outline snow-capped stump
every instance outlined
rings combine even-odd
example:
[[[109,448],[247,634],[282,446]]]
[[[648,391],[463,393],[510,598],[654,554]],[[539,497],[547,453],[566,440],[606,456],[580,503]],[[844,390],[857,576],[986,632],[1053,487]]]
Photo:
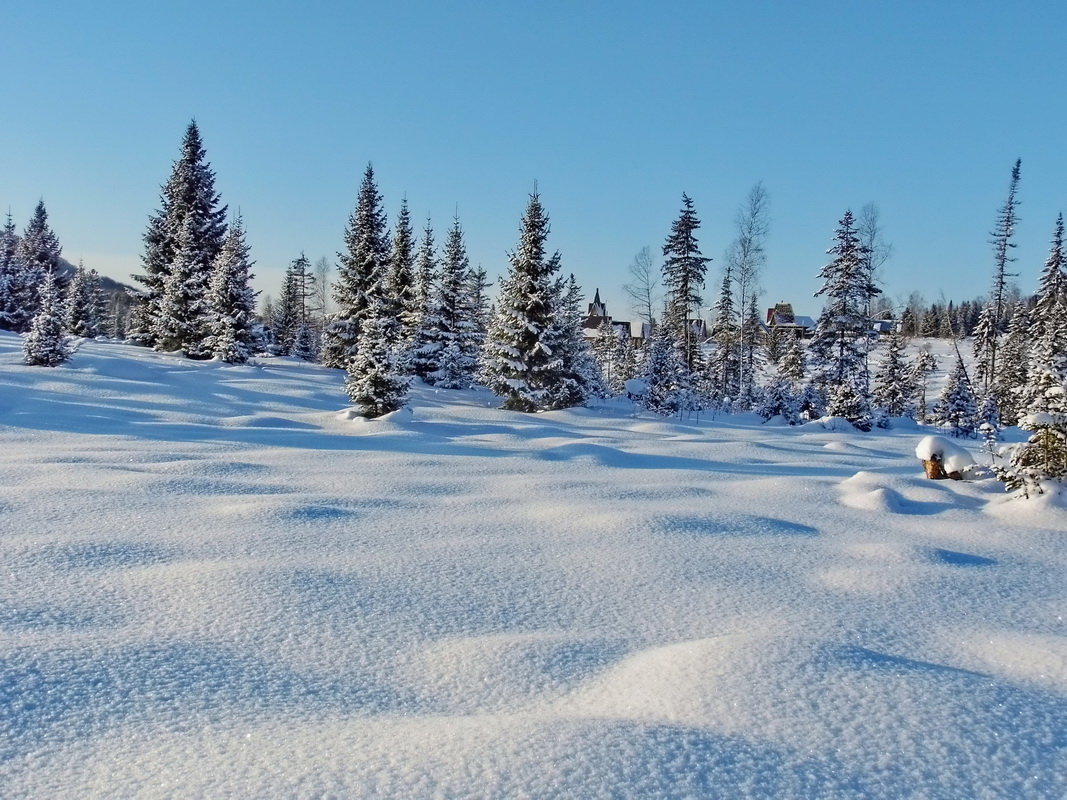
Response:
[[[974,466],[975,462],[970,453],[949,440],[939,436],[929,435],[920,440],[915,451],[916,456],[922,463],[927,477],[931,479],[947,479],[960,480],[968,469]]]

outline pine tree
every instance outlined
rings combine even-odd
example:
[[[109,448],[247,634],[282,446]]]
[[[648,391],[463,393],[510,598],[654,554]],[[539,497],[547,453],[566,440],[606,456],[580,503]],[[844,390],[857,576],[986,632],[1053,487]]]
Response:
[[[699,365],[699,343],[690,324],[690,320],[703,303],[699,291],[704,285],[707,263],[712,259],[702,256],[696,234],[701,224],[697,216],[691,199],[683,192],[681,213],[672,225],[671,232],[663,246],[664,263],[663,270],[663,283],[667,296],[667,310],[665,322],[674,329],[675,335],[682,348],[687,369],[691,372]]]
[[[295,355],[294,350],[300,328],[312,329],[309,301],[315,294],[315,277],[312,272],[310,262],[302,252],[299,257],[291,262],[287,269],[278,302],[273,307],[270,325],[274,341],[274,350],[279,356]],[[305,342],[302,350],[307,353],[309,345]]]
[[[1007,278],[1012,277],[1007,271],[1007,265],[1014,260],[1009,254],[1016,245],[1012,240],[1018,220],[1016,209],[1018,203],[1016,196],[1020,176],[1021,160],[1017,159],[1012,170],[1007,201],[998,212],[996,224],[991,241],[994,251],[994,272],[989,300],[981,315],[975,334],[974,348],[977,361],[976,377],[985,394],[998,402],[996,382],[998,337],[1005,329],[1008,306]]]
[[[418,323],[403,363],[405,368],[422,379],[438,368],[441,345],[438,334],[442,324],[437,286],[438,269],[432,225],[427,218],[415,265],[415,298],[418,310]]]
[[[788,378],[779,374],[771,379],[766,386],[761,398],[755,409],[758,414],[766,421],[779,415],[790,425],[798,424],[800,420],[800,403],[795,391],[795,384]]]
[[[724,271],[719,298],[714,307],[714,319],[708,336],[714,344],[714,350],[708,359],[707,372],[712,396],[720,400],[726,397],[736,397],[740,390],[739,373],[741,358],[741,331],[733,301],[732,259],[728,258]]]
[[[916,402],[915,418],[921,422],[925,422],[928,414],[927,403],[927,393],[929,378],[937,367],[937,357],[932,353],[928,344],[920,349],[912,363],[909,382],[914,389]]]
[[[815,362],[814,384],[828,397],[828,413],[845,417],[859,426],[866,425],[869,418],[867,399],[869,389],[865,366],[866,340],[869,326],[866,311],[871,293],[877,291],[871,284],[865,269],[865,248],[859,241],[851,211],[846,211],[835,234],[836,244],[826,252],[834,257],[830,264],[824,266],[820,274],[824,282],[816,297],[825,295],[826,301],[809,348],[809,354]]]
[[[31,323],[30,329],[23,342],[24,361],[27,365],[55,367],[67,361],[71,355],[67,339],[63,331],[62,305],[54,272],[50,270],[45,273],[39,293],[38,309]]]
[[[1031,318],[1026,385],[1020,393],[1020,428],[1033,432],[1027,442],[1014,448],[1007,464],[997,470],[999,478],[1005,481],[1008,490],[1020,490],[1026,496],[1043,493],[1048,482],[1062,483],[1067,476],[1067,276],[1064,271],[1064,227],[1062,213],[1056,223],[1050,253],[1041,276],[1036,302]]]
[[[753,292],[749,297],[748,306],[745,310],[741,328],[741,380],[739,396],[741,408],[748,408],[756,391],[756,377],[761,367],[762,358],[759,345],[762,328],[757,307],[757,295]]]
[[[980,422],[973,389],[961,355],[957,349],[957,357],[955,365],[933,411],[935,422],[948,428],[954,437],[975,437]]]
[[[616,396],[624,393],[624,381],[631,376],[627,373],[626,354],[626,347],[623,338],[619,336],[612,324],[605,318],[597,329],[596,338],[592,345],[593,352],[611,396]]]
[[[470,269],[460,221],[456,216],[446,239],[441,261],[438,288],[438,328],[433,337],[440,344],[438,362],[433,371],[426,376],[429,384],[444,388],[467,389],[473,384],[478,365],[478,358],[481,346],[481,337],[478,331],[477,311],[470,295]]]
[[[420,320],[422,311],[415,274],[416,266],[416,245],[407,200],[403,198],[393,235],[393,241],[388,273],[388,295],[392,298],[396,308],[397,329],[396,338],[401,352],[407,351],[410,347]]]
[[[19,330],[24,321],[21,306],[23,301],[20,294],[23,266],[18,256],[18,245],[19,241],[10,212],[8,212],[5,225],[0,231],[0,330]]]
[[[323,364],[330,367],[344,367],[355,353],[361,340],[360,327],[373,313],[371,307],[377,298],[384,300],[384,287],[389,261],[389,246],[386,216],[382,206],[382,199],[375,182],[373,167],[368,163],[360,188],[356,206],[347,224],[344,235],[345,252],[339,254],[338,275],[334,287],[334,298],[339,309],[324,331]],[[376,326],[380,335],[388,335],[387,323],[383,321]]]
[[[644,407],[654,413],[666,416],[682,413],[692,407],[690,373],[684,362],[680,348],[675,338],[674,330],[666,324],[662,324],[654,330],[648,355],[644,365],[642,377],[647,387],[643,400]]]
[[[560,377],[550,393],[546,408],[559,409],[585,405],[591,398],[608,396],[608,390],[582,329],[581,290],[572,273],[567,280],[557,282],[557,299],[554,304],[557,310],[551,331],[546,334],[545,340],[556,358],[556,368]]]
[[[153,325],[155,348],[164,352],[181,351],[188,356],[199,356],[206,336],[207,316],[207,306],[200,261],[200,250],[197,241],[196,221],[192,215],[187,215],[178,242],[178,248],[163,285],[163,290],[159,302],[158,316]]]
[[[75,336],[91,338],[96,336],[100,332],[101,324],[100,318],[102,301],[99,285],[99,277],[95,270],[86,270],[83,264],[79,264],[68,287],[64,322],[66,331]]]
[[[549,257],[545,251],[550,222],[535,188],[522,218],[519,243],[515,251],[509,255],[510,267],[508,276],[502,281],[496,314],[491,323],[486,341],[483,368],[486,385],[504,399],[503,408],[511,410],[531,412],[547,408],[561,379],[556,358],[547,339],[554,333],[555,303],[557,296],[555,278],[561,267],[559,252]]]
[[[403,407],[406,401],[410,381],[398,371],[396,352],[390,345],[384,329],[382,299],[371,293],[360,322],[360,334],[352,355],[346,365],[345,390],[352,401],[367,418],[375,418]]]
[[[207,355],[232,364],[245,364],[251,356],[256,342],[255,323],[255,292],[250,288],[252,262],[242,219],[238,215],[230,225],[222,247],[214,262],[212,276],[207,297],[207,305],[209,310],[208,335],[203,345]]]
[[[131,276],[146,287],[138,296],[139,307],[135,315],[133,337],[141,343],[165,350],[182,349],[189,355],[204,355],[203,342],[185,338],[176,346],[173,335],[176,324],[159,322],[164,314],[175,315],[184,329],[183,337],[206,336],[206,297],[215,260],[222,248],[226,233],[226,207],[220,205],[220,197],[215,188],[215,175],[209,163],[195,119],[189,123],[182,141],[180,154],[161,193],[161,208],[151,215],[144,235],[143,274]],[[181,277],[173,277],[174,271],[180,271]]]
[[[9,318],[12,323],[12,329],[21,332],[26,331],[40,308],[39,290],[46,277],[50,272],[59,287],[59,270],[61,249],[58,239],[48,224],[48,216],[42,199],[37,205],[32,216],[16,246],[16,259],[18,270],[11,288],[12,302]]]
[[[905,341],[899,332],[894,328],[888,337],[886,350],[875,375],[875,384],[872,398],[875,405],[888,417],[903,417],[908,413],[910,403],[916,391],[910,380],[910,371],[904,357]]]
[[[996,378],[996,396],[998,400],[1000,420],[1003,425],[1015,425],[1021,413],[1022,394],[1027,383],[1027,361],[1029,314],[1024,301],[1019,301],[1016,305],[1008,327],[1008,332],[1004,340],[998,362],[998,374]]]
[[[317,361],[320,353],[319,344],[319,339],[314,328],[310,322],[303,322],[298,325],[291,350],[291,356],[309,362]]]
[[[779,374],[793,382],[795,386],[800,384],[804,381],[807,371],[807,361],[802,342],[797,338],[792,338],[781,359],[778,366]]]

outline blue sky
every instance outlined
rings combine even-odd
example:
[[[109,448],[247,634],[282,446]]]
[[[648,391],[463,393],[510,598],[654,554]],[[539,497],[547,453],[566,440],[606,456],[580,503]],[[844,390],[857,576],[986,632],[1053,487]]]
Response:
[[[791,300],[799,312],[817,313],[818,273],[843,210],[875,202],[894,253],[883,273],[888,296],[966,299],[985,292],[993,268],[989,236],[1016,157],[1023,159],[1016,268],[1022,290],[1033,291],[1057,213],[1067,205],[1067,104],[1063,104],[1066,12],[1064,3],[584,2],[364,2],[216,3],[49,2],[5,8],[0,33],[5,72],[0,130],[0,210],[10,208],[20,229],[41,197],[67,256],[120,279],[136,270],[145,222],[157,204],[187,122],[197,118],[224,202],[243,213],[261,290],[275,294],[286,264],[301,253],[335,258],[364,167],[372,161],[391,217],[405,195],[417,221],[431,214],[439,238],[458,209],[472,258],[494,279],[505,272],[523,208],[536,180],[552,220],[551,245],[590,294],[598,287],[616,318],[629,316],[621,289],[634,254],[647,244],[658,252],[687,191],[702,218],[701,245],[711,262],[705,299],[712,304],[736,208],[759,179],[771,194],[771,224],[764,301]]]

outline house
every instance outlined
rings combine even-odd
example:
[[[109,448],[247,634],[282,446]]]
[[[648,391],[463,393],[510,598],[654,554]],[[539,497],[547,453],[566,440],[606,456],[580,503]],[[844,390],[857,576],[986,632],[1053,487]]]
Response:
[[[620,339],[630,338],[629,339],[642,341],[650,338],[651,334],[650,326],[645,321],[616,321],[608,314],[606,306],[601,300],[598,287],[593,300],[589,303],[587,314],[582,323],[583,333],[586,339],[597,339],[601,334],[601,326],[606,322],[610,325]]]
[[[767,310],[766,324],[769,332],[774,333],[781,330],[789,331],[797,338],[810,338],[814,331],[816,324],[811,317],[794,314],[791,303],[779,302],[774,307]]]
[[[605,320],[615,331],[617,336],[644,343],[652,338],[652,326],[644,320],[616,321],[608,314],[606,306],[601,300],[597,288],[593,301],[589,303],[587,313],[582,323],[585,338],[591,340],[600,337],[600,329]],[[708,340],[708,323],[702,319],[691,319],[687,323],[694,338],[701,344]]]

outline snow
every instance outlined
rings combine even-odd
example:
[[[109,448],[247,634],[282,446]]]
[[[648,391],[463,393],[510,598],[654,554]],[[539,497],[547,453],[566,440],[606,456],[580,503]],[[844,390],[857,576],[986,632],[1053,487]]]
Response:
[[[923,461],[927,461],[936,459],[941,461],[946,473],[963,473],[976,464],[972,454],[961,446],[942,436],[929,435],[922,438],[916,446],[915,451],[916,457]]]
[[[369,422],[348,412],[340,373],[287,358],[234,367],[88,339],[67,365],[49,369],[22,366],[19,338],[0,333],[0,793],[5,798],[72,797],[1062,797],[1067,791],[1067,596],[1064,505],[1008,500],[996,480],[928,481],[915,458],[916,427],[863,433],[838,425],[766,426],[752,414],[683,419],[636,415],[629,401],[530,415],[502,411],[485,390],[442,391],[415,384],[408,408]],[[949,443],[979,454],[979,442]]]

